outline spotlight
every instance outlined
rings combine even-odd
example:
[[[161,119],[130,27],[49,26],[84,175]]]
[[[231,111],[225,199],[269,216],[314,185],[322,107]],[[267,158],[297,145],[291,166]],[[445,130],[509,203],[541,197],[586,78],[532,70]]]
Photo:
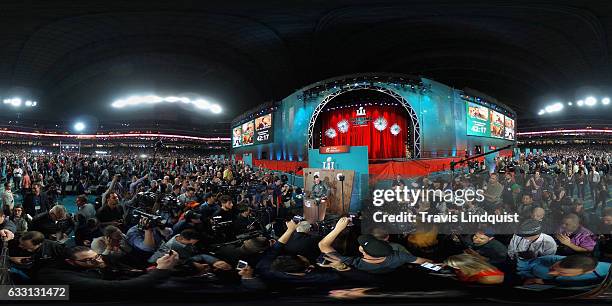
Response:
[[[25,106],[27,107],[31,107],[32,105],[32,101],[28,100],[25,102]]]
[[[571,106],[574,104],[571,102],[566,103],[569,105],[567,106]]]
[[[216,114],[218,114],[222,112],[222,111],[221,107],[217,104],[214,104],[210,106],[211,113],[212,112]]]
[[[591,96],[589,97],[587,97],[584,102],[587,106],[593,106],[597,103],[597,99]]]
[[[606,97],[602,99],[602,103],[603,105],[607,105],[610,104],[610,98]]]
[[[584,105],[584,101],[582,100],[578,100],[577,103],[577,105],[581,107],[582,106]]]
[[[74,126],[75,131],[80,132],[84,130],[85,128],[85,124],[82,122],[77,122]]]
[[[11,100],[11,104],[16,107],[22,106],[21,105],[22,102],[20,98],[14,98],[12,99]]]
[[[540,110],[538,113],[538,115],[543,116],[541,115],[545,114],[545,111],[544,110]]]

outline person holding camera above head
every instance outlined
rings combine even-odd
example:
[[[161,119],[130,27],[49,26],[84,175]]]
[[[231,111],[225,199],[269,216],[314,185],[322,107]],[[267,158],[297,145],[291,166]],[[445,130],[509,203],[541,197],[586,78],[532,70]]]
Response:
[[[31,216],[35,216],[38,214],[46,212],[52,207],[51,203],[49,203],[47,193],[43,192],[40,183],[33,184],[33,191],[25,196],[23,203],[24,211]]]
[[[68,238],[68,234],[74,230],[75,224],[73,220],[69,215],[64,206],[60,205],[56,205],[47,212],[37,215],[32,221],[31,226],[31,230],[42,232],[46,238],[60,242],[65,242]]]
[[[108,266],[101,254],[99,254],[87,247],[77,246],[67,251],[67,258],[62,262],[55,265],[46,266],[41,269],[37,275],[38,280],[44,284],[66,284],[70,285],[71,295],[91,295],[93,290],[98,290],[102,288],[109,290],[116,294],[122,293],[133,294],[133,290],[138,289],[150,288],[162,282],[170,277],[171,271],[179,261],[179,257],[178,253],[167,254],[160,258],[156,262],[156,268],[149,271],[145,274],[137,277],[125,280],[108,280],[104,279],[105,272],[108,272]]]
[[[177,252],[180,259],[177,265],[185,272],[189,274],[197,274],[209,271],[211,267],[214,269],[227,271],[233,268],[226,262],[219,259],[212,255],[204,254],[197,249],[196,244],[201,240],[201,236],[195,230],[189,229],[184,230],[167,241],[162,243],[155,253],[148,260],[149,263],[155,263],[158,259],[171,252]]]
[[[431,260],[411,255],[413,254],[394,251],[388,242],[380,240],[369,234],[358,236],[359,250],[362,256],[357,257],[345,256],[338,253],[332,246],[335,240],[348,225],[350,221],[347,217],[342,217],[337,223],[334,229],[318,243],[319,248],[323,254],[328,257],[335,258],[340,262],[346,265],[354,267],[358,270],[375,274],[383,274],[392,272],[407,263],[422,264],[422,263],[431,262]]]

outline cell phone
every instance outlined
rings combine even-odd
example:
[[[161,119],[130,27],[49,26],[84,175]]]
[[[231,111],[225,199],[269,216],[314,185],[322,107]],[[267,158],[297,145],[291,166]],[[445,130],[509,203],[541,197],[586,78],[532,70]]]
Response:
[[[248,265],[249,264],[245,261],[241,260],[239,260],[237,266],[237,270],[241,270],[245,269]]]
[[[433,271],[438,271],[442,269],[442,267],[431,263],[424,263],[420,265],[420,266]]]

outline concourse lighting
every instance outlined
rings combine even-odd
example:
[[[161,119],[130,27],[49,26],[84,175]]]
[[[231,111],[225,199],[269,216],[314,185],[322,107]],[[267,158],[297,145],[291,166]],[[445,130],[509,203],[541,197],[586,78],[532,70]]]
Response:
[[[582,100],[578,100],[577,103],[578,106],[580,107],[584,105],[584,101]]]
[[[584,102],[587,106],[593,106],[597,103],[597,99],[591,96],[589,97],[587,97]]]
[[[213,104],[206,100],[201,98],[198,98],[193,100],[187,97],[181,97],[173,96],[161,97],[154,95],[147,95],[145,96],[132,96],[128,98],[124,99],[120,99],[113,102],[111,106],[115,108],[122,108],[127,106],[143,104],[154,104],[163,102],[170,103],[174,103],[181,102],[185,104],[193,104],[196,108],[204,110],[209,110],[213,113],[218,114],[222,112],[222,108],[217,104]]]
[[[84,130],[85,128],[85,124],[82,122],[77,122],[74,126],[75,131],[80,132]]]
[[[603,105],[607,105],[610,104],[610,98],[606,97],[602,99],[602,103]]]

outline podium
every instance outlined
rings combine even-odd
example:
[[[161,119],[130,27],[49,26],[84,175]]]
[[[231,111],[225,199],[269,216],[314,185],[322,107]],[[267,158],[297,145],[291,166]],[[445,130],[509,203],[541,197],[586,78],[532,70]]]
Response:
[[[304,215],[304,219],[311,224],[315,224],[316,222],[324,220],[327,210],[327,200],[323,200],[323,201],[308,197],[304,201],[303,211]]]
[[[304,178],[304,190],[306,194],[304,201],[304,218],[311,223],[324,220],[327,214],[342,215],[348,214],[350,210],[350,205],[354,180],[355,170],[335,170],[315,168],[303,168]],[[316,200],[310,194],[314,185],[314,175],[317,173],[320,179],[329,189],[329,196],[318,207]],[[339,181],[337,177],[341,172],[345,178],[343,182]],[[344,190],[344,210],[343,207],[342,190]]]

